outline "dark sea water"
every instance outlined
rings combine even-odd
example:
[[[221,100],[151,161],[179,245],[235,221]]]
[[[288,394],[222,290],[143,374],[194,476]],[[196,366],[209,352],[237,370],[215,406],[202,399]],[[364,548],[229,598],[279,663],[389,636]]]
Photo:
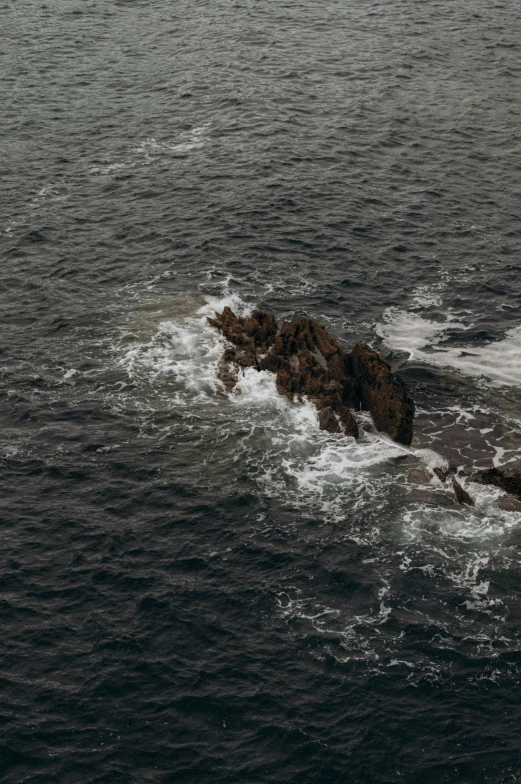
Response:
[[[286,784],[502,784],[521,782],[521,505],[470,480],[475,467],[518,464],[521,457],[521,7],[512,0],[292,0],[205,0],[12,0],[1,3],[0,62],[0,518],[0,780],[9,784]],[[370,342],[400,371],[418,405],[412,448],[391,443],[362,418],[365,435],[358,443],[319,430],[313,406],[292,404],[277,395],[271,375],[247,370],[235,395],[226,395],[215,374],[224,343],[205,319],[227,304],[243,315],[258,306],[274,311],[280,320],[304,314],[317,318],[347,347],[359,340]],[[461,508],[430,469],[452,463],[477,505]]]

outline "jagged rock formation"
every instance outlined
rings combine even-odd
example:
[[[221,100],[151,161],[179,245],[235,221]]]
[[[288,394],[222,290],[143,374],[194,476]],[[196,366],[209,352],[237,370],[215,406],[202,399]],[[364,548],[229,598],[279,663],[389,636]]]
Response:
[[[475,477],[475,481],[485,484],[490,484],[498,487],[521,500],[521,472],[510,469],[493,467],[482,471]]]
[[[414,403],[407,393],[405,385],[401,378],[392,373],[390,366],[379,354],[369,347],[362,344],[356,344],[349,357],[349,361],[351,372],[358,382],[358,392],[363,409],[370,410],[376,429],[386,432],[393,440],[403,444],[410,444],[412,440],[412,429],[414,413]]]
[[[238,317],[226,306],[222,313],[209,320],[234,346],[225,350],[220,367],[220,377],[227,389],[231,390],[236,382],[238,367],[274,371],[278,391],[292,400],[305,395],[315,403],[319,412],[320,427],[331,432],[343,432],[348,436],[358,437],[359,429],[351,409],[361,407],[371,413],[376,427],[396,441],[407,445],[411,443],[414,412],[414,403],[408,395],[403,381],[393,374],[388,363],[368,346],[357,344],[351,352],[344,350],[336,340],[330,336],[322,325],[314,319],[301,317],[283,324],[278,328],[273,314],[256,310],[250,318]]]
[[[475,506],[475,503],[468,493],[453,476],[452,481],[453,487],[457,501],[461,504],[465,504],[471,506]]]
[[[452,476],[452,485],[455,495],[455,497],[458,503],[470,506],[475,506],[475,503],[469,494],[456,479]],[[433,467],[433,472],[442,483],[446,484],[449,475],[454,469],[449,468],[449,470],[447,471],[438,467]]]
[[[352,409],[361,408],[370,412],[376,427],[397,442],[407,445],[411,443],[414,412],[414,405],[402,380],[392,372],[389,364],[374,350],[364,344],[356,344],[351,352],[347,351],[314,319],[301,317],[278,326],[272,313],[256,310],[249,319],[237,316],[226,306],[222,313],[209,320],[210,324],[219,330],[232,345],[225,350],[219,368],[219,377],[227,390],[232,391],[238,380],[240,367],[275,372],[278,392],[293,400],[306,395],[317,407],[320,427],[331,432],[342,432],[356,438],[360,434]],[[495,485],[521,501],[521,472],[502,468],[489,468],[472,477],[474,481]],[[457,502],[474,507],[474,501],[453,475],[451,481]],[[433,468],[433,472],[442,483],[446,484],[454,469]]]

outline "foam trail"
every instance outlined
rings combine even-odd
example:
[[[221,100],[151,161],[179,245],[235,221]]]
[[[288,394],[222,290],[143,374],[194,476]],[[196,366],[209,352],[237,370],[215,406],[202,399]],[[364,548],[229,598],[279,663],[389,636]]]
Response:
[[[228,305],[236,312],[247,316],[253,307],[232,290],[230,278],[215,283],[215,295],[205,296],[204,302],[194,296],[173,304],[157,303],[157,322],[149,319],[156,311],[148,301],[129,330],[121,338],[118,364],[127,370],[144,410],[176,411],[196,428],[210,429],[228,442],[233,462],[253,477],[263,495],[318,515],[324,521],[343,525],[350,519],[350,535],[365,542],[378,540],[381,519],[398,528],[404,541],[426,543],[434,528],[448,540],[481,541],[499,536],[519,522],[519,514],[497,508],[501,490],[460,480],[477,503],[473,509],[455,506],[451,484],[442,485],[432,476],[433,467],[447,468],[447,460],[433,450],[398,444],[376,430],[368,413],[355,412],[362,432],[359,440],[320,430],[316,407],[311,401],[292,402],[277,392],[275,374],[250,368],[240,371],[235,390],[228,395],[219,379],[219,364],[227,341],[206,320]],[[353,522],[353,511],[369,524]],[[458,409],[458,417],[473,416]],[[399,509],[398,517],[388,511]]]
[[[229,287],[231,277],[229,276],[224,282],[217,284],[223,288],[222,293],[215,295],[205,295],[206,302],[198,309],[197,313],[203,317],[205,324],[207,317],[215,317],[215,313],[220,313],[227,306],[238,315],[245,317],[250,316],[253,310],[252,306],[247,304],[237,293],[232,291]]]
[[[521,386],[521,326],[509,330],[504,339],[481,347],[471,346],[463,348],[457,348],[438,345],[447,331],[457,329],[464,330],[469,328],[460,323],[450,320],[442,323],[429,320],[416,313],[395,309],[389,309],[384,314],[384,323],[377,326],[377,333],[390,348],[409,354],[409,359],[418,360],[436,366],[455,369],[463,374],[477,378],[486,378],[496,384],[507,386]]]
[[[330,434],[320,429],[316,407],[310,402],[292,403],[277,392],[274,374],[249,368],[240,371],[238,384],[228,398],[235,410],[234,416],[254,425],[265,433],[270,445],[278,454],[279,463],[302,490],[321,495],[326,486],[355,481],[355,475],[404,455],[414,456],[427,467],[446,465],[444,459],[431,450],[406,447],[374,432],[366,432],[359,441],[337,434]],[[177,320],[169,319],[160,320],[153,334],[146,340],[137,340],[126,346],[119,363],[134,380],[153,381],[157,393],[161,376],[176,385],[176,402],[190,407],[196,401],[217,405],[216,393],[224,391],[218,377],[219,362],[226,342],[217,330],[208,325],[207,319],[227,306],[243,316],[249,315],[253,308],[230,288],[231,277],[217,283],[218,291],[214,296],[206,295],[206,300],[193,314]],[[361,414],[359,418],[362,429],[373,431],[370,416]]]

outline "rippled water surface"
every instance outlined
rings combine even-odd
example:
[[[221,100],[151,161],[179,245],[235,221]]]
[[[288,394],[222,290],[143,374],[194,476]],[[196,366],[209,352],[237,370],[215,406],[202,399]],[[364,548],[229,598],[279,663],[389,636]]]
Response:
[[[0,370],[1,624],[0,778],[9,784],[190,783],[504,784],[520,781],[521,504],[471,480],[475,468],[521,462],[521,188],[521,12],[516,2],[391,0],[253,1],[11,0],[1,8]],[[227,304],[243,315],[260,306],[274,311],[279,320],[305,314],[320,320],[346,347],[361,339],[384,353],[404,378],[416,402],[415,438],[410,449],[386,440],[362,414],[360,442],[320,431],[313,406],[293,404],[277,395],[272,375],[248,370],[230,396],[216,378],[224,343],[205,318]],[[461,507],[431,469],[452,465],[477,505]]]

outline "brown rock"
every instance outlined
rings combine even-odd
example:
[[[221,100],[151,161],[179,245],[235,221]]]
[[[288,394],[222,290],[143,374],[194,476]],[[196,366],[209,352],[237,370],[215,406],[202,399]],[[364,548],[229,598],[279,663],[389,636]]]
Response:
[[[452,478],[452,483],[455,493],[457,501],[461,504],[465,504],[471,506],[475,506],[475,502],[473,500],[467,492],[460,484],[455,478]]]
[[[236,348],[234,361],[243,368],[250,367],[258,367],[257,354],[263,351],[267,351],[275,336],[277,329],[276,322],[273,314],[261,311],[255,311],[249,319],[236,316],[227,305],[221,314],[217,314],[215,319],[208,318],[209,323],[220,330],[223,334]]]
[[[331,432],[343,432],[348,436],[358,437],[359,432],[357,423],[347,404],[354,404],[356,385],[349,373],[346,362],[347,354],[335,340],[329,336],[323,326],[313,319],[301,317],[282,325],[269,351],[259,361],[260,368],[277,372],[277,390],[292,400],[295,396],[306,396],[315,402],[320,412],[319,419],[320,427]]]
[[[506,511],[514,511],[520,513],[521,511],[521,500],[518,498],[508,494],[506,494],[498,499],[498,507]]]
[[[356,344],[351,353],[349,362],[352,375],[357,379],[359,397],[363,408],[370,411],[375,425],[377,429],[386,433],[395,441],[407,445],[411,443],[412,439],[414,411],[414,403],[408,395],[404,382],[397,376],[391,372],[390,365],[375,351],[369,347],[362,344]]]
[[[337,409],[337,414],[343,427],[345,434],[354,438],[359,438],[359,427],[353,414],[347,406],[343,406]]]
[[[521,499],[521,472],[510,469],[498,468],[493,467],[482,471],[474,479],[483,484],[489,484],[494,485],[502,489],[506,492],[520,499]]]
[[[347,406],[339,405],[336,400],[326,397],[313,399],[319,411],[318,419],[320,428],[334,433],[339,432],[344,432],[344,434],[355,438],[359,438],[359,430],[358,425],[351,410]]]
[[[407,394],[403,382],[391,373],[389,364],[369,347],[358,344],[350,355],[315,319],[301,317],[285,323],[278,329],[273,314],[256,310],[249,319],[238,317],[227,307],[213,319],[209,319],[210,324],[219,329],[235,348],[226,350],[224,357],[225,367],[221,372],[221,379],[228,389],[233,383],[233,367],[254,367],[276,373],[277,390],[291,400],[305,396],[314,401],[319,411],[320,427],[331,432],[343,432],[348,436],[358,437],[359,429],[351,409],[361,404],[371,412],[377,428],[389,434],[395,440],[408,445],[411,441],[414,404]]]
[[[447,473],[441,469],[437,467],[433,468],[433,472],[438,478],[441,482],[446,483],[447,477]]]
[[[218,377],[227,391],[230,392],[234,389],[238,381],[238,364],[236,360],[235,350],[227,350],[223,355],[220,361],[218,371]]]
[[[319,424],[321,429],[326,430],[330,432],[341,432],[341,428],[337,418],[329,405],[323,408],[324,409],[319,410],[318,418]]]

